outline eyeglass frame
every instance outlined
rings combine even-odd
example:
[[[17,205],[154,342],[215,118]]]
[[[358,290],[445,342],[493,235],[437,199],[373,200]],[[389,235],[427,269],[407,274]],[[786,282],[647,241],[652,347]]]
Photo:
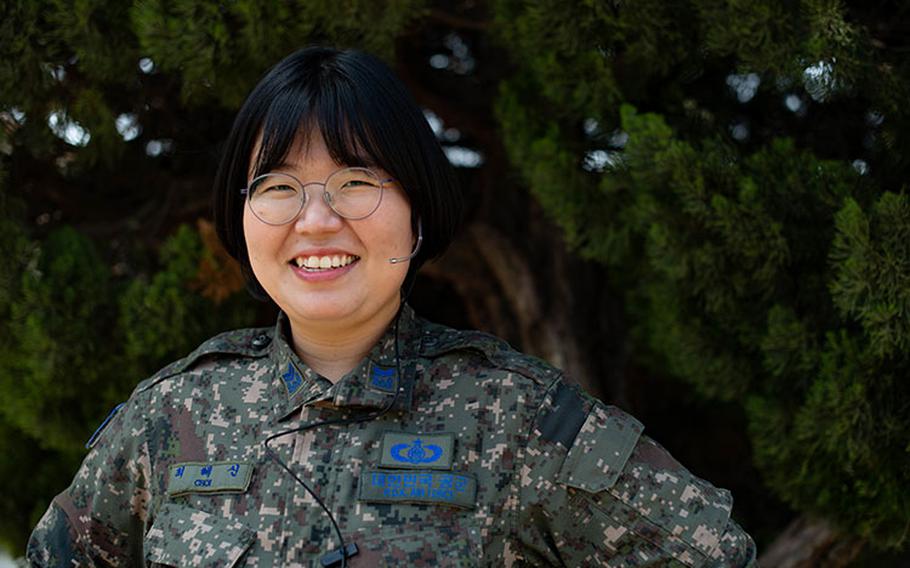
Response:
[[[384,180],[370,168],[350,166],[335,170],[327,176],[323,182],[312,181],[304,183],[292,174],[281,172],[271,172],[259,175],[252,179],[247,186],[239,190],[241,194],[245,196],[245,201],[250,203],[252,198],[250,189],[256,182],[269,176],[286,176],[293,180],[301,187],[303,196],[298,209],[287,221],[280,223],[271,223],[262,219],[251,206],[251,212],[260,222],[272,226],[281,226],[294,222],[299,216],[309,201],[309,195],[306,188],[312,185],[319,185],[323,187],[322,196],[323,200],[332,211],[341,218],[349,220],[360,220],[368,218],[380,207],[384,193],[385,184],[398,180],[391,177]],[[374,208],[365,215],[357,217],[349,217],[338,212],[332,204],[332,195],[326,189],[327,182],[336,174],[348,170],[364,170],[376,177],[380,185],[380,195]]]

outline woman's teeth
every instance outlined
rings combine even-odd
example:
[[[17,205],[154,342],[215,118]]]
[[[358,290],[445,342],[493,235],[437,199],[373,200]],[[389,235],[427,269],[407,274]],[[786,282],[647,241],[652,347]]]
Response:
[[[334,256],[321,256],[297,257],[292,262],[300,268],[304,268],[311,271],[316,271],[339,268],[349,265],[360,258],[352,255],[336,255]]]

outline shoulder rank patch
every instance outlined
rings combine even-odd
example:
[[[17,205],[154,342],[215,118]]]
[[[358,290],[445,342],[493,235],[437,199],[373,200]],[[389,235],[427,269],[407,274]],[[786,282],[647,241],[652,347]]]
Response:
[[[231,462],[186,462],[170,465],[167,492],[169,496],[175,496],[191,493],[245,492],[250,482],[253,469],[253,465],[249,463]]]
[[[85,445],[86,450],[94,447],[100,437],[101,434],[120,409],[125,405],[125,401],[115,406],[101,424],[95,431]]]
[[[471,474],[433,471],[419,471],[409,472],[374,470],[366,470],[361,473],[359,493],[359,500],[366,502],[407,503],[424,503],[446,505],[473,510],[476,506],[476,480]]]
[[[453,433],[429,434],[420,434],[397,432],[384,432],[383,437],[380,465],[384,467],[399,468],[428,469],[452,469],[455,439]]]

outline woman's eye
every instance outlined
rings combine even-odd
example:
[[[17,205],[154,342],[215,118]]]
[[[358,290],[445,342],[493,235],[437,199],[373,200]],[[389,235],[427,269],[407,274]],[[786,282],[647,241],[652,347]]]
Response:
[[[293,192],[296,190],[292,186],[288,185],[274,185],[263,188],[261,191],[264,193],[273,192],[286,192],[288,191]]]
[[[376,187],[376,183],[371,180],[349,180],[344,183],[343,188],[362,187]]]

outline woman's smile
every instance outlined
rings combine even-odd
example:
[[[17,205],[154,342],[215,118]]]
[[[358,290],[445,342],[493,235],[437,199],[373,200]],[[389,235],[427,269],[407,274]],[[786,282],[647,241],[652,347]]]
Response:
[[[351,272],[359,261],[361,257],[351,254],[334,250],[325,250],[321,251],[306,251],[299,254],[288,263],[296,276],[307,282],[323,282],[336,279]]]

